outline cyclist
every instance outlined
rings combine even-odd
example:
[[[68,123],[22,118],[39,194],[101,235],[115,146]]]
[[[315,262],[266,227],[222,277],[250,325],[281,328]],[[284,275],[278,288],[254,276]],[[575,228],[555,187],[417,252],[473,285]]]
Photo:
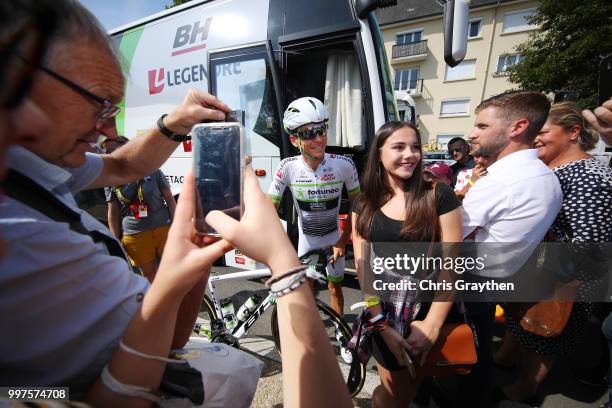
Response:
[[[313,97],[303,97],[291,102],[284,113],[283,124],[292,144],[299,149],[301,154],[282,160],[276,170],[268,194],[278,209],[286,186],[290,188],[298,215],[299,238],[298,255],[301,256],[311,250],[324,248],[331,245],[333,249],[333,261],[327,265],[327,276],[332,308],[343,317],[343,302],[342,283],[344,275],[344,251],[350,236],[351,227],[350,214],[342,234],[339,231],[338,218],[343,184],[347,189],[350,204],[360,191],[357,171],[352,160],[343,156],[325,153],[329,113],[321,101]]]

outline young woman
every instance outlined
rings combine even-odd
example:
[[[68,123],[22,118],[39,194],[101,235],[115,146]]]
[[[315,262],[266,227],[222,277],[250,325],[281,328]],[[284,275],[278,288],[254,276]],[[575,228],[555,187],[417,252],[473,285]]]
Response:
[[[438,183],[434,186],[423,178],[421,142],[419,132],[412,124],[404,122],[390,122],[379,128],[369,153],[369,158],[363,180],[363,191],[353,209],[353,244],[360,283],[364,284],[363,252],[362,243],[367,242],[429,242],[434,241],[461,242],[460,202],[456,197],[451,187],[443,183]],[[406,367],[408,354],[416,361],[421,362],[438,337],[440,328],[445,321],[453,302],[435,302],[417,307],[409,302],[370,304],[368,314],[386,322],[382,331],[376,331],[372,337],[372,352],[377,362],[381,384],[375,391],[372,398],[374,407],[406,407],[412,399],[418,386],[418,380],[414,380]]]

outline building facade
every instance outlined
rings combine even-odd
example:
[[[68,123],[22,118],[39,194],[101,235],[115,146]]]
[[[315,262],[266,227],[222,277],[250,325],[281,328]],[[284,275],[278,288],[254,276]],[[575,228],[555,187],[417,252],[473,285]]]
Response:
[[[472,128],[475,108],[483,99],[517,87],[508,81],[506,70],[521,60],[522,56],[515,51],[515,47],[528,39],[539,28],[528,23],[527,18],[535,13],[540,2],[532,0],[471,0],[467,53],[462,63],[453,68],[447,67],[444,58],[443,20],[442,7],[434,1],[414,0],[398,0],[397,6],[377,11],[377,17],[382,32],[391,72],[394,79],[395,95],[401,116],[408,112],[406,101],[414,102],[417,123],[427,150],[445,150],[447,141],[456,136],[466,137]]]

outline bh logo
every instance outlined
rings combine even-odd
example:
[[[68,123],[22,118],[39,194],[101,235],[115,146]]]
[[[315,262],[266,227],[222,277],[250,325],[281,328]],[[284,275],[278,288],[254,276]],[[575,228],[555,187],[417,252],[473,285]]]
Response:
[[[212,17],[208,17],[204,22],[200,21],[190,24],[178,27],[176,31],[172,49],[171,56],[176,56],[204,49],[206,48],[206,43],[210,29]],[[170,75],[170,71],[166,76],[166,70],[163,68],[148,70],[149,95],[160,93],[164,90],[166,82]],[[191,81],[183,79],[184,83]],[[175,83],[179,82],[175,79]],[[171,86],[174,84],[168,84]]]

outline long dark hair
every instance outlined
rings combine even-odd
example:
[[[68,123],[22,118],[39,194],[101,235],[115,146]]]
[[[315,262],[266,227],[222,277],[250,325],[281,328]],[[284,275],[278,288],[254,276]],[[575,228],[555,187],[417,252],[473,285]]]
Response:
[[[380,160],[380,150],[388,138],[395,132],[403,128],[408,128],[414,131],[416,135],[420,152],[422,157],[420,133],[414,125],[408,122],[392,121],[380,127],[376,133],[374,141],[369,149],[368,160],[362,181],[363,188],[358,204],[361,208],[356,227],[357,231],[362,238],[369,239],[373,219],[376,212],[393,197],[393,191],[388,181],[388,175]],[[424,241],[438,240],[439,232],[439,225],[435,202],[435,191],[432,183],[423,179],[422,158],[415,167],[413,175],[406,180],[404,192],[405,196],[405,212],[406,216],[401,231],[401,235],[413,241]]]

